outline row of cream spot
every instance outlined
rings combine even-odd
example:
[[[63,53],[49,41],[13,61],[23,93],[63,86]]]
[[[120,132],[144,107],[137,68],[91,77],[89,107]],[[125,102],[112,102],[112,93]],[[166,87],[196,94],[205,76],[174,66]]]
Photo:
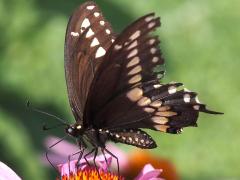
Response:
[[[82,23],[81,26],[81,30],[80,28],[81,33],[83,33],[85,29],[89,27],[91,24],[88,18],[85,18]],[[101,57],[105,55],[106,51],[103,47],[100,46],[97,50],[95,56],[95,58],[97,58]],[[100,44],[99,40],[95,37],[94,37],[91,43],[90,47],[92,47],[96,46]],[[86,38],[88,38],[94,35],[95,35],[95,34],[91,28],[89,28],[88,32],[86,34]],[[77,32],[71,32],[71,34],[74,38],[75,37],[79,36],[79,33]],[[92,10],[96,7],[92,5],[90,6],[85,7],[89,10]],[[93,12],[93,13],[96,18],[100,16],[100,13],[98,12]],[[104,24],[106,23],[102,20],[98,22],[102,26],[106,25]],[[105,30],[106,34],[111,34],[111,31],[108,29]],[[114,40],[115,39],[112,39],[112,43]]]

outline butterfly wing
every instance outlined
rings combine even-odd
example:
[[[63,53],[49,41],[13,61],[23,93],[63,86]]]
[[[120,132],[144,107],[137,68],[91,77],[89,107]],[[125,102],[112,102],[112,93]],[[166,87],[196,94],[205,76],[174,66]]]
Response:
[[[112,131],[118,131],[122,129],[130,129],[147,128],[164,132],[173,133],[179,133],[182,127],[195,126],[200,111],[210,113],[217,114],[217,112],[207,110],[203,104],[199,103],[196,99],[196,93],[192,92],[186,92],[177,88],[183,85],[180,83],[160,84],[159,81],[162,77],[165,70],[160,68],[165,64],[158,47],[159,41],[157,37],[153,37],[148,34],[161,24],[158,17],[156,19],[152,13],[141,18],[129,26],[117,38],[110,48],[105,57],[106,58],[100,66],[91,88],[89,100],[90,108],[89,114],[92,120],[92,124],[99,128],[107,128]],[[153,70],[158,65],[158,72],[154,73]]]
[[[114,40],[115,36],[112,32],[111,25],[107,22],[105,20],[100,11],[98,7],[94,2],[88,1],[80,6],[73,14],[70,19],[68,25],[65,38],[65,73],[67,85],[69,100],[71,108],[76,120],[82,125],[83,114],[85,107],[86,100],[89,92],[89,89],[96,71],[101,63],[106,51],[107,51]]]
[[[147,84],[152,81],[157,81],[163,76],[164,72],[164,67],[163,69],[164,61],[158,47],[159,41],[157,37],[149,36],[149,32],[153,31],[157,27],[160,25],[159,18],[155,18],[153,13],[142,17],[133,23],[127,28],[117,37],[116,42],[110,48],[104,58],[105,58],[104,63],[100,66],[93,84],[89,98],[88,103],[91,114],[95,114],[112,99],[125,90],[138,84]],[[157,66],[161,66],[161,70],[158,75],[153,73],[152,70]]]

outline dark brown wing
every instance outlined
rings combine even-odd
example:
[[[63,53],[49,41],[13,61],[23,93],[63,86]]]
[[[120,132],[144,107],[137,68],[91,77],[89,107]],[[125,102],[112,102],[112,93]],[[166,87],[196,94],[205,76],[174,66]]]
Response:
[[[153,73],[153,69],[158,65],[163,65],[164,61],[161,55],[160,51],[158,47],[159,41],[157,37],[149,36],[149,32],[153,31],[157,27],[160,25],[159,18],[155,18],[153,13],[142,17],[133,23],[122,32],[108,51],[105,57],[104,63],[100,66],[93,84],[89,98],[88,103],[91,114],[95,114],[113,98],[119,94],[132,87],[138,84],[146,83],[153,81],[157,81],[157,75]],[[158,76],[161,78],[159,75],[163,75],[165,71],[161,71]]]
[[[116,37],[113,34],[112,29],[109,23],[105,20],[96,4],[90,1],[88,1],[80,6],[73,14],[69,21],[66,33],[65,42],[65,71],[68,93],[70,104],[74,115],[76,120],[82,124],[83,114],[85,107],[86,100],[88,95],[89,89],[96,71],[102,60],[106,52]]]
[[[112,131],[128,128],[147,128],[164,132],[173,133],[180,133],[183,127],[193,126],[197,126],[197,120],[199,112],[203,112],[213,114],[220,114],[217,112],[211,111],[206,109],[205,105],[200,103],[195,92],[188,91],[181,88],[182,84],[180,83],[172,83],[166,84],[152,83],[147,85],[140,85],[132,88],[121,94],[115,98],[109,103],[97,114],[96,119],[102,119],[101,126],[106,127]]]
[[[182,83],[159,84],[159,79],[164,75],[164,70],[158,69],[158,73],[153,73],[154,67],[158,66],[162,66],[164,62],[158,47],[159,41],[156,37],[151,37],[148,33],[160,25],[159,18],[155,18],[153,13],[141,18],[127,28],[114,42],[106,55],[104,62],[100,66],[91,88],[91,92],[88,101],[88,105],[89,111],[86,111],[86,116],[93,121],[90,123],[99,128],[107,128],[112,131],[119,131],[122,129],[130,129],[147,128],[172,133],[178,133],[182,127],[195,126],[199,111],[216,114],[218,113],[207,110],[204,105],[196,101],[196,93],[192,92],[187,92],[177,89]]]

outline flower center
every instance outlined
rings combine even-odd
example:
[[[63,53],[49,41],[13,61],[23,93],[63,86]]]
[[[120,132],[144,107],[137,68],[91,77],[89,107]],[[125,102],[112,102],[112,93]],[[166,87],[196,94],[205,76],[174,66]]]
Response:
[[[114,174],[110,172],[106,172],[99,169],[100,170],[98,170],[91,168],[85,168],[84,170],[78,169],[76,173],[71,172],[69,178],[68,175],[64,175],[60,178],[63,180],[100,180],[99,174],[101,176],[101,180],[124,180],[124,178],[120,176]]]

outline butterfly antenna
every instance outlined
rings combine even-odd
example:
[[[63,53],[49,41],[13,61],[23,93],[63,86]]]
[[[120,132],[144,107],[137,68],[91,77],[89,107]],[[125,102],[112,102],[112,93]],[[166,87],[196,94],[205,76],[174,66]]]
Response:
[[[59,121],[62,125],[68,125],[68,123],[66,123],[66,121],[54,115],[38,109],[31,106],[30,101],[27,101],[27,105],[26,103],[27,108],[28,108],[33,111],[36,112],[49,116],[54,118]],[[43,130],[45,126],[46,127],[45,125],[43,128]],[[45,128],[48,129],[50,128]],[[57,126],[59,126],[58,124]]]
[[[45,124],[43,124],[42,130],[45,130],[43,131],[48,130],[49,130],[57,128],[63,126],[65,126],[65,124],[63,124],[62,122],[53,126],[49,127]]]

